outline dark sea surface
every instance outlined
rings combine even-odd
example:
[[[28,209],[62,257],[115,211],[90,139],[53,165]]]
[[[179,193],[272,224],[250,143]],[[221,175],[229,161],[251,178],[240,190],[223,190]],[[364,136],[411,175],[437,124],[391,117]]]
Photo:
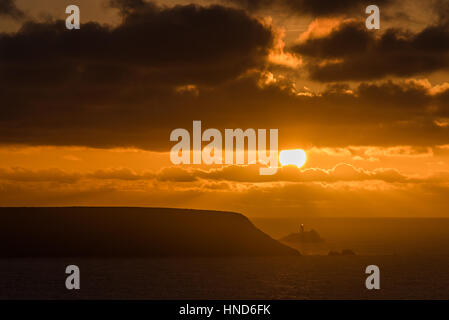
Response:
[[[174,259],[170,258],[123,260],[52,259],[0,261],[0,299],[201,299],[449,299],[449,256],[304,256],[302,257],[256,258],[192,258]],[[81,289],[70,291],[65,288],[65,267],[69,264],[77,264],[81,272]],[[366,290],[365,285],[365,267],[371,264],[379,265],[381,276],[381,290]]]
[[[276,239],[296,231],[300,223],[304,223],[306,230],[312,228],[318,231],[325,240],[324,244],[303,246],[300,257],[211,258],[100,259],[73,258],[57,259],[0,259],[0,299],[204,299],[449,299],[449,219],[276,219],[253,219],[254,224]],[[81,289],[70,291],[65,288],[65,267],[70,264],[78,265],[81,271]],[[366,290],[365,285],[365,267],[373,264],[379,266],[381,290]],[[327,250],[340,250],[345,248],[352,249],[358,255],[352,256],[327,256]]]

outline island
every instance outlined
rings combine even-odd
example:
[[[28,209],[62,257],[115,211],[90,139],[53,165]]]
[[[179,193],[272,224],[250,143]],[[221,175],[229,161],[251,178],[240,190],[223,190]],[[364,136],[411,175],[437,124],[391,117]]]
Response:
[[[305,231],[303,223],[302,225],[301,223],[299,233],[292,233],[280,239],[281,242],[295,244],[317,243],[321,243],[324,242],[324,238],[323,240],[318,233],[318,232],[313,229],[309,231]]]

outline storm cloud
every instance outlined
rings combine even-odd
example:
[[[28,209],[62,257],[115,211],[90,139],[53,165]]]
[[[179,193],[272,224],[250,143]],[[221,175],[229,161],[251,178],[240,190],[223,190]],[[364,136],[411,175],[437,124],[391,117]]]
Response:
[[[363,0],[342,0],[338,1],[330,0],[321,1],[311,0],[223,0],[226,2],[236,4],[250,11],[254,11],[273,8],[282,9],[290,13],[297,15],[310,15],[315,17],[348,14],[359,11],[360,12],[364,12],[364,10],[368,5],[373,4],[369,1]],[[386,6],[393,2],[393,0],[377,0],[375,5]]]
[[[0,0],[0,17],[5,16],[10,17],[14,19],[19,19],[24,17],[25,16],[24,12],[19,9],[16,5],[14,1],[15,0]]]
[[[278,128],[280,132],[280,147],[294,147],[293,143],[305,146],[390,145],[437,145],[449,143],[447,119],[449,112],[449,87],[415,80],[366,82],[349,85],[343,82],[329,84],[318,91],[304,90],[288,77],[270,72],[268,57],[274,45],[275,31],[243,10],[221,6],[180,5],[169,7],[136,0],[116,0],[111,2],[120,12],[122,22],[116,26],[101,25],[95,22],[85,22],[80,30],[66,30],[63,20],[27,21],[17,33],[0,34],[0,144],[73,145],[105,148],[114,147],[136,147],[149,150],[165,151],[171,148],[169,133],[176,128],[191,128],[192,120],[202,120],[204,128]],[[328,35],[320,38],[310,38],[294,47],[295,52],[304,57],[312,77],[321,81],[347,80],[382,77],[386,74],[409,74],[423,70],[438,70],[445,65],[444,54],[448,49],[447,34],[441,21],[415,34],[405,34],[392,30],[378,37],[360,28],[355,22],[343,23]],[[370,62],[371,51],[376,52],[383,58]],[[321,62],[335,59],[340,62],[328,64]]]
[[[418,33],[395,29],[388,29],[379,36],[374,32],[367,30],[362,22],[344,23],[333,29],[331,33],[323,37],[308,39],[294,46],[292,50],[296,53],[308,58],[308,68],[312,79],[326,82],[352,80],[365,80],[380,79],[387,76],[393,76],[406,77],[425,74],[449,68],[449,30],[448,25],[442,23],[437,25],[428,26]]]

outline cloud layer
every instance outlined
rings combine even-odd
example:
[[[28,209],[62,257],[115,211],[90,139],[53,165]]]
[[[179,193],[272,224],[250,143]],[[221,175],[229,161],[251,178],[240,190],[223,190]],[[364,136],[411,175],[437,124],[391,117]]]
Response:
[[[14,0],[0,0],[0,17],[4,16],[9,17],[15,19],[20,19],[25,17],[25,16],[24,12],[17,8],[16,4],[15,4]]]
[[[321,1],[311,0],[225,0],[224,1],[236,4],[250,11],[255,11],[265,9],[282,9],[290,13],[298,15],[311,15],[315,17],[339,15],[346,15],[357,11],[361,11],[371,3],[365,0],[342,0],[338,1],[328,0]],[[377,0],[375,4],[384,7],[395,1],[391,0]]]
[[[93,22],[83,23],[81,30],[68,31],[62,20],[26,21],[17,33],[0,33],[0,98],[3,111],[0,115],[0,144],[56,145],[76,145],[105,148],[114,147],[136,147],[149,150],[168,151],[172,145],[168,140],[171,130],[180,127],[190,129],[193,120],[202,120],[204,127],[225,128],[279,128],[281,148],[288,147],[367,145],[405,145],[428,146],[449,144],[449,83],[434,85],[424,79],[386,80],[388,76],[406,77],[447,70],[449,34],[444,2],[436,2],[440,17],[416,32],[390,29],[375,33],[363,29],[363,24],[350,19],[335,18],[335,26],[325,34],[308,33],[285,54],[294,54],[303,62],[291,67],[277,68],[270,63],[270,55],[278,48],[279,32],[274,25],[259,20],[248,11],[223,5],[187,5],[165,6],[139,0],[114,0],[109,2],[119,13],[123,21],[114,27]],[[296,5],[316,15],[341,12],[345,6],[358,6],[362,1],[321,2],[299,1],[239,1],[243,8]],[[331,82],[317,90],[310,90],[298,80],[297,75],[321,82]]]
[[[388,29],[379,36],[376,32],[368,32],[363,23],[350,21],[337,26],[327,36],[316,38],[310,38],[294,46],[292,50],[297,53],[309,58],[308,65],[311,78],[320,81],[365,80],[380,79],[386,76],[397,76],[404,77],[418,75],[449,68],[449,29],[446,21],[442,21],[438,24],[430,26],[417,33],[411,33],[403,30],[393,29]]]

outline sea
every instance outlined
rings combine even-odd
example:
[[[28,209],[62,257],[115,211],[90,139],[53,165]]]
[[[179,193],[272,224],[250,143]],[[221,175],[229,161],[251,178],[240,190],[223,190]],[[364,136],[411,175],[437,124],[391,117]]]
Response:
[[[313,229],[324,239],[322,243],[296,245],[302,255],[297,257],[217,257],[116,259],[78,258],[0,259],[0,299],[202,299],[287,299],[291,300],[326,299],[449,299],[449,219],[362,218],[272,219],[250,219],[259,228],[276,240],[294,232],[298,232],[302,223],[306,231]],[[65,283],[67,276],[65,270],[68,265],[77,265],[80,270],[80,290],[67,290]],[[366,268],[371,265],[378,266],[380,273],[380,289],[368,290],[365,285],[367,276]],[[329,255],[329,251],[340,252],[345,249],[353,250],[354,255]]]

